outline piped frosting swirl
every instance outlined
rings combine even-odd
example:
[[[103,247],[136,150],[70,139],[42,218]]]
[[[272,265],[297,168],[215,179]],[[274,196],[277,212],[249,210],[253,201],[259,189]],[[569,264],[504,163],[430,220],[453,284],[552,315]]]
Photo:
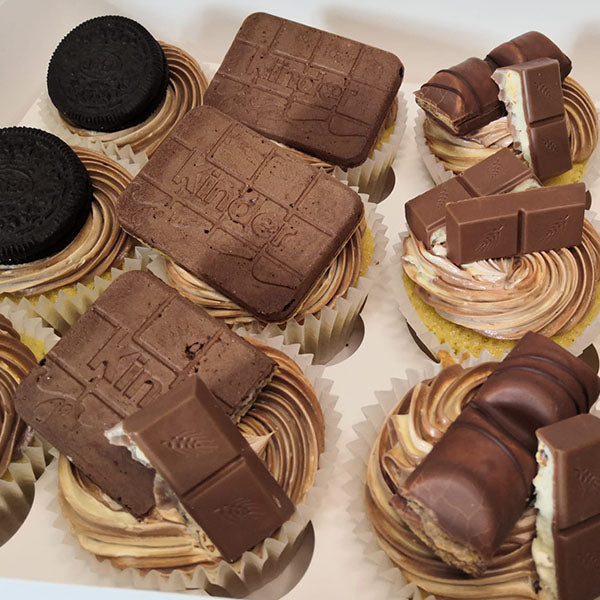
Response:
[[[167,136],[179,120],[190,110],[202,104],[204,94],[208,86],[208,82],[197,61],[185,51],[173,45],[163,42],[159,42],[168,61],[170,79],[165,99],[158,109],[147,119],[138,125],[114,133],[103,133],[90,131],[76,127],[61,118],[62,123],[73,133],[83,137],[90,137],[106,143],[114,143],[118,146],[130,145],[135,153],[142,151],[150,156]]]
[[[549,337],[569,331],[585,316],[594,303],[600,278],[600,237],[589,221],[585,220],[581,245],[552,251],[531,253],[516,257],[486,260],[458,266],[445,257],[445,249],[441,243],[429,250],[411,233],[403,240],[403,268],[408,277],[416,284],[419,297],[445,319],[478,332],[487,337],[509,340],[519,339],[529,330]]]
[[[34,355],[20,340],[18,333],[13,329],[11,324],[4,316],[0,315],[0,478],[5,474],[9,465],[19,448],[26,426],[17,415],[14,405],[14,397],[16,388],[36,363]]]
[[[74,283],[89,281],[109,270],[111,266],[121,263],[133,248],[133,239],[120,228],[116,214],[116,204],[119,197],[130,182],[132,178],[128,171],[102,154],[82,148],[73,148],[89,172],[93,188],[93,199],[91,213],[81,230],[70,244],[60,252],[49,257],[32,262],[18,265],[0,266],[0,295],[4,293],[30,296],[49,292]]]
[[[427,454],[474,395],[479,387],[493,371],[499,363],[483,363],[471,368],[454,365],[444,369],[435,377],[417,384],[389,414],[371,452],[367,470],[366,493],[367,514],[374,528],[379,543],[388,556],[402,571],[406,578],[439,598],[534,599],[538,597],[535,589],[537,578],[531,552],[531,545],[535,532],[535,516],[533,508],[528,508],[494,557],[484,575],[479,578],[469,578],[459,571],[445,564],[414,536],[389,503],[396,490]]]
[[[109,558],[114,565],[120,568],[134,567],[141,569],[192,569],[200,565],[208,569],[217,568],[222,559],[218,552],[206,536],[194,537],[189,533],[180,514],[169,506],[158,506],[142,520],[138,520],[119,506],[73,467],[66,458],[62,457],[59,464],[59,498],[62,509],[82,547],[103,558]],[[248,438],[268,439],[262,458],[273,476],[283,488],[294,504],[301,503],[314,482],[320,455],[324,448],[324,421],[320,406],[311,385],[295,362],[279,351],[259,341],[247,338],[253,344],[277,362],[273,379],[260,393],[257,399],[238,425],[241,432]],[[252,550],[258,554],[262,544]]]

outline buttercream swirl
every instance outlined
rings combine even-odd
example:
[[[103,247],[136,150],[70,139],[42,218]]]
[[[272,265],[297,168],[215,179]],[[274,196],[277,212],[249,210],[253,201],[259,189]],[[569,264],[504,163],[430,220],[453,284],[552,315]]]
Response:
[[[424,119],[423,128],[426,141],[431,151],[447,168],[455,173],[459,173],[480,162],[504,147],[512,147],[512,136],[505,116],[466,136],[460,137],[454,135],[429,118]],[[597,144],[598,138],[598,115],[592,99],[582,86],[572,78],[568,77],[563,81],[563,94],[570,141],[571,157],[574,164],[588,160]]]
[[[109,270],[111,266],[122,262],[130,252],[133,246],[133,239],[120,228],[116,213],[116,204],[119,197],[132,179],[128,171],[102,154],[82,148],[73,148],[89,172],[93,188],[93,199],[90,216],[73,241],[61,251],[51,256],[33,262],[16,265],[0,266],[0,294],[16,294],[28,296],[49,292],[74,283],[92,280],[94,276],[101,275]]]
[[[59,498],[62,509],[82,547],[103,558],[109,558],[117,568],[133,567],[143,569],[192,569],[200,565],[208,569],[216,569],[222,560],[218,552],[206,536],[194,537],[188,531],[180,514],[167,507],[158,506],[142,520],[138,520],[105,495],[62,456],[59,465]],[[238,424],[240,431],[248,438],[269,436],[263,458],[270,472],[283,488],[294,504],[301,503],[314,482],[320,455],[324,448],[324,421],[320,406],[312,387],[296,363],[280,351],[252,338],[246,339],[278,363],[273,377]],[[260,555],[262,543],[252,550]]]
[[[584,317],[594,303],[600,278],[600,238],[591,223],[584,219],[582,242],[578,246],[551,251],[537,252],[515,257],[480,261],[458,266],[445,257],[445,248],[440,243],[429,251],[411,232],[403,241],[403,268],[408,277],[415,283],[419,297],[438,312],[443,318],[492,338],[510,340],[520,339],[527,331],[534,331],[549,337],[569,331]]]
[[[337,299],[344,295],[350,287],[355,285],[360,275],[363,255],[362,243],[367,224],[363,221],[357,230],[312,289],[297,311],[295,318],[300,322],[309,314],[317,315],[326,306],[333,308]],[[247,324],[257,320],[252,314],[210,286],[167,258],[166,267],[169,283],[184,296],[206,309],[213,317],[222,319],[228,324]]]
[[[373,526],[379,543],[391,560],[400,568],[407,579],[440,598],[466,598],[483,600],[500,599],[538,599],[535,589],[537,577],[531,553],[531,545],[535,532],[535,513],[532,507],[527,508],[508,537],[493,558],[483,576],[479,578],[470,578],[443,562],[415,537],[389,503],[396,490],[423,459],[474,395],[479,387],[493,371],[499,363],[484,363],[468,369],[456,364],[444,369],[435,377],[417,384],[389,414],[371,452],[367,469],[366,492],[367,514]]]
[[[18,333],[13,329],[10,322],[4,316],[0,315],[0,478],[4,476],[9,465],[18,450],[27,426],[17,415],[14,405],[14,397],[16,388],[36,363],[34,355],[20,340]]]
[[[108,144],[112,142],[119,146],[130,145],[135,153],[142,151],[150,156],[167,136],[179,120],[190,110],[202,104],[204,94],[208,86],[208,82],[197,61],[185,51],[173,45],[163,42],[159,42],[164,52],[168,62],[170,79],[165,98],[159,108],[145,121],[135,126],[120,131],[109,133],[95,132],[75,127],[62,118],[63,124],[73,133],[83,137],[90,137]]]

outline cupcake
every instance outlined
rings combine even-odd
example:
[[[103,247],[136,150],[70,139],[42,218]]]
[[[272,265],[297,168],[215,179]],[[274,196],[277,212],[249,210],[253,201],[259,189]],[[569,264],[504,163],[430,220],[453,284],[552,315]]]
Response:
[[[183,115],[193,108],[202,104],[203,95],[208,85],[206,78],[196,60],[183,50],[171,44],[156,41],[146,29],[133,20],[119,16],[102,16],[84,22],[65,36],[56,49],[50,61],[47,79],[48,92],[51,104],[42,111],[42,118],[49,128],[58,134],[65,129],[78,136],[115,144],[119,147],[130,146],[135,153],[143,152],[150,156]]]
[[[426,113],[419,116],[416,127],[417,140],[427,168],[436,183],[462,172],[503,148],[510,148],[517,152],[521,149],[513,144],[513,134],[503,106],[498,99],[498,88],[490,79],[495,69],[544,57],[552,58],[560,62],[565,115],[569,139],[572,168],[562,174],[544,181],[546,185],[562,184],[581,181],[598,140],[598,117],[597,110],[590,96],[576,80],[568,76],[572,63],[556,45],[540,33],[528,32],[492,50],[485,60],[472,58],[450,69],[436,74],[416,92],[417,102]],[[444,81],[459,93],[464,92],[464,103],[458,102],[449,106],[442,106],[438,88],[442,83],[442,79],[449,79],[454,70],[469,78],[475,70],[478,74],[471,82],[477,90],[477,101],[488,107],[487,113],[480,110],[471,98],[470,93],[465,93],[460,84],[454,81]],[[447,120],[440,114],[439,110],[446,111]],[[464,119],[459,126],[457,119]]]
[[[456,355],[466,351],[477,357],[485,349],[498,358],[529,330],[540,332],[577,354],[594,340],[598,307],[600,239],[591,215],[583,219],[584,200],[581,196],[580,218],[583,222],[580,243],[551,250],[515,253],[510,257],[468,261],[456,264],[449,256],[444,222],[446,209],[444,203],[434,211],[426,207],[438,197],[467,202],[459,199],[502,192],[516,198],[515,189],[540,187],[533,175],[521,161],[505,149],[500,153],[487,159],[451,180],[408,202],[406,208],[409,231],[396,248],[396,260],[392,266],[391,276],[402,312],[417,335],[431,351],[437,352],[443,343]],[[569,190],[580,196],[584,193],[583,184],[570,184],[579,188],[557,187],[554,195]]]
[[[365,300],[370,279],[364,276],[369,266],[378,264],[384,247],[382,228],[372,206],[362,201],[352,189],[263,138],[212,107],[207,106],[191,111],[133,181],[118,203],[119,220],[126,231],[166,256],[148,267],[188,298],[228,324],[261,331],[268,323],[278,324],[270,330],[284,333],[287,343],[302,343],[302,351],[316,354],[319,362],[327,360],[344,346]]]
[[[434,550],[417,536],[404,513],[396,507],[397,492],[408,494],[408,488],[414,491],[417,472],[429,457],[429,466],[433,461],[433,452],[443,440],[447,450],[449,431],[454,442],[459,443],[459,435],[468,436],[473,428],[450,426],[459,419],[465,422],[466,412],[478,413],[480,407],[494,397],[500,400],[500,384],[514,387],[515,378],[523,383],[523,389],[532,390],[529,403],[556,402],[553,411],[538,414],[542,421],[557,409],[563,419],[574,413],[573,398],[563,393],[546,396],[541,391],[549,380],[555,386],[557,380],[544,374],[544,369],[552,370],[560,379],[584,372],[586,383],[598,389],[598,381],[593,372],[569,354],[565,364],[560,361],[560,350],[546,367],[546,359],[539,360],[551,342],[534,335],[528,350],[513,358],[513,365],[523,363],[510,375],[507,363],[486,362],[464,366],[454,364],[440,369],[413,387],[406,381],[396,381],[394,392],[387,395],[394,408],[386,415],[384,406],[371,407],[370,416],[378,414],[377,421],[357,428],[364,441],[374,442],[367,463],[365,507],[379,545],[405,578],[436,598],[521,598],[538,599],[539,580],[532,554],[532,543],[536,533],[536,514],[531,502],[524,504],[520,516],[501,541],[482,572],[471,577],[439,557],[445,554],[439,547]],[[496,416],[507,428],[527,449],[527,468],[515,470],[516,479],[530,475],[523,498],[531,495],[531,481],[535,473],[535,434],[533,429],[524,437],[526,428],[534,426],[529,414],[521,417],[517,428],[510,428],[507,409],[521,402],[516,394],[506,395],[489,412],[481,407],[481,414]],[[464,473],[471,472],[472,465],[491,465],[496,459],[472,446],[472,454],[457,446],[457,457],[464,465]],[[499,501],[506,503],[502,519],[513,509],[514,497],[522,495],[519,481],[502,493],[511,495]],[[474,524],[486,509],[474,502],[472,515]],[[481,504],[498,501],[479,488]],[[530,372],[522,366],[533,360],[541,369]],[[459,487],[464,483],[461,467],[457,467],[456,480]],[[494,471],[489,480],[502,481],[506,474]],[[448,491],[446,507],[451,511],[454,499]],[[461,508],[456,506],[456,521],[461,521]],[[379,557],[371,552],[370,558],[383,566]],[[487,381],[492,387],[487,386],[487,399],[481,391]],[[500,454],[509,453],[506,447],[501,447]],[[436,496],[432,490],[430,497],[433,504]],[[367,430],[372,433],[369,440],[365,438]],[[480,539],[489,539],[487,531]],[[571,360],[579,364],[566,366]],[[454,468],[448,463],[445,470]]]
[[[392,54],[336,35],[265,13],[255,13],[246,18],[208,89],[205,101],[263,135],[288,147],[311,164],[331,172],[337,166],[346,171],[351,184],[379,200],[387,173],[395,156],[406,117],[405,107],[398,105],[397,95],[405,70],[399,59]]]
[[[26,299],[26,309],[39,314],[60,331],[67,326],[63,317],[55,313],[56,304],[76,294],[79,284],[93,286],[97,278],[110,278],[112,268],[123,268],[134,256],[134,240],[120,228],[116,215],[117,199],[132,179],[128,171],[105,155],[82,148],[72,149],[58,138],[41,130],[20,127],[0,130],[0,162],[12,180],[0,198],[4,220],[0,227],[4,234],[0,254],[0,298],[21,302]],[[140,267],[140,260],[136,259],[131,266]]]

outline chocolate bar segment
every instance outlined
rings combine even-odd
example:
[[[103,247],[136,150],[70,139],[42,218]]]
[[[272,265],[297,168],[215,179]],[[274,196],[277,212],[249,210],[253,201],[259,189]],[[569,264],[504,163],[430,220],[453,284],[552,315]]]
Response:
[[[544,336],[530,332],[524,337],[477,391],[474,397],[429,454],[407,479],[392,503],[399,511],[411,529],[445,561],[471,574],[481,574],[489,560],[522,514],[531,493],[531,484],[536,471],[535,456],[535,432],[538,428],[587,411],[600,392],[600,380],[588,366]]]
[[[448,257],[457,265],[490,258],[508,257],[526,253],[550,250],[579,245],[581,239],[586,201],[584,184],[580,183],[463,200],[446,205],[446,233]]]
[[[532,166],[537,176],[543,181],[567,171],[572,167],[569,138],[558,61],[552,59],[544,58],[494,71],[493,78],[500,88],[499,98],[504,102],[507,108],[509,125],[513,133],[515,147],[521,151],[525,160]]]
[[[486,57],[486,61],[489,62],[493,69],[524,63],[536,59],[545,57],[555,59],[559,62],[560,70],[560,76],[563,80],[570,73],[572,66],[571,60],[561,51],[559,47],[547,37],[539,32],[534,31],[530,31],[519,36],[494,48]]]
[[[478,58],[472,57],[448,69],[440,70],[415,93],[417,103],[430,116],[442,125],[457,135],[461,136],[475,130],[500,117],[505,113],[504,105],[498,100],[498,90],[491,78],[493,71],[488,63]]]
[[[141,451],[144,457],[176,494],[185,510],[207,534],[227,561],[237,560],[242,554],[275,532],[294,513],[294,506],[281,488],[232,422],[222,410],[214,396],[198,377],[191,377],[124,420],[120,427],[135,457]],[[116,430],[106,432],[109,439]]]
[[[429,248],[432,234],[445,224],[445,207],[447,203],[474,197],[510,192],[516,188],[529,187],[539,187],[539,183],[526,163],[515,155],[510,149],[502,149],[459,175],[408,201],[405,206],[406,220],[412,232]]]
[[[188,112],[158,149],[123,194],[117,208],[119,220],[128,232],[167,255],[176,263],[249,311],[260,320],[282,322],[293,316],[315,284],[350,238],[361,221],[364,211],[361,199],[353,190],[213,108],[204,106]]]
[[[255,13],[246,18],[204,96],[205,104],[213,106],[265,136],[342,167],[352,167],[363,163],[376,142],[378,135],[403,79],[404,67],[396,56],[388,52],[266,13]]]
[[[131,459],[126,450],[109,445],[102,433],[191,375],[200,374],[226,414],[233,416],[241,414],[274,372],[274,362],[197,306],[149,273],[132,271],[124,274],[111,284],[108,288],[47,355],[42,364],[34,369],[18,388],[15,403],[18,414],[106,493],[137,516],[146,514],[154,505],[152,487],[153,473]]]

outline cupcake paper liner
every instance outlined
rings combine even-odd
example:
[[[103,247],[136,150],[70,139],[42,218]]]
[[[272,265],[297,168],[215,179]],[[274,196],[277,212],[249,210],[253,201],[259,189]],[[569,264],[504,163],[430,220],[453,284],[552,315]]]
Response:
[[[265,582],[292,558],[314,513],[319,506],[333,475],[338,451],[337,444],[340,433],[338,425],[340,415],[335,408],[337,397],[329,393],[333,382],[322,377],[323,367],[313,365],[311,355],[300,354],[298,345],[284,344],[283,336],[268,338],[263,334],[248,334],[264,341],[274,348],[280,350],[297,363],[313,387],[322,409],[325,423],[325,448],[320,457],[319,468],[315,475],[314,485],[308,492],[303,503],[297,505],[295,513],[280,529],[274,537],[266,539],[260,554],[245,551],[238,570],[223,560],[217,569],[210,570],[198,565],[190,575],[176,569],[169,575],[162,574],[155,570],[145,572],[132,568],[121,570],[112,566],[109,560],[98,560],[93,554],[82,549],[70,531],[69,524],[62,515],[58,501],[56,476],[45,478],[37,485],[44,486],[43,492],[53,498],[47,509],[49,518],[53,523],[53,527],[63,534],[57,542],[67,546],[66,551],[80,562],[79,566],[90,572],[105,585],[169,591],[202,590],[214,593],[225,593],[235,596],[245,595]]]
[[[434,356],[446,354],[462,362],[462,352],[468,352],[468,348],[461,349],[461,352],[456,352],[446,343],[441,343],[435,334],[425,324],[409,299],[403,279],[402,252],[402,240],[408,236],[408,231],[399,233],[400,243],[394,244],[389,264],[386,268],[386,279],[388,288],[393,295],[397,302],[401,318],[405,319],[417,336]],[[592,322],[584,330],[566,349],[577,356],[600,336],[600,313],[594,317]],[[595,214],[587,211],[586,217],[592,224],[596,231],[600,231],[600,223]],[[501,360],[510,350],[506,350],[495,360]]]
[[[0,480],[0,546],[15,534],[26,518],[33,502],[35,482],[41,475],[52,460],[48,445],[41,438],[33,437],[29,444],[21,449],[21,457],[12,461],[8,467],[7,473]],[[25,344],[29,340],[35,341],[32,345],[41,348],[40,352],[45,354],[59,339],[50,328],[44,326],[41,319],[28,317],[25,312],[6,302],[0,302],[0,313],[10,320],[15,330],[24,338]]]
[[[426,142],[423,129],[423,125],[425,118],[425,113],[420,107],[417,112],[414,129],[414,135],[418,151],[431,177],[436,185],[448,180],[454,176],[453,172],[445,167],[443,163],[432,153]],[[582,180],[589,189],[598,179],[600,175],[600,152],[597,146],[588,160],[585,172]],[[600,102],[596,102],[595,107],[597,112],[600,113]]]
[[[249,324],[235,326],[233,330],[242,335],[249,331],[257,333],[263,331],[268,336],[283,335],[286,344],[299,344],[302,352],[312,354],[316,364],[324,364],[342,349],[350,337],[368,294],[377,280],[381,264],[385,256],[388,239],[386,235],[387,228],[383,222],[383,216],[377,212],[377,206],[370,201],[365,194],[360,194],[365,208],[365,218],[374,240],[373,257],[367,273],[359,278],[356,286],[350,287],[344,296],[337,299],[334,308],[326,307],[320,311],[320,316],[307,315],[301,325],[294,319],[289,320],[283,327],[277,324],[262,325],[256,321]],[[154,251],[147,269],[168,284],[165,258],[160,253]],[[341,181],[348,184],[346,180]]]

